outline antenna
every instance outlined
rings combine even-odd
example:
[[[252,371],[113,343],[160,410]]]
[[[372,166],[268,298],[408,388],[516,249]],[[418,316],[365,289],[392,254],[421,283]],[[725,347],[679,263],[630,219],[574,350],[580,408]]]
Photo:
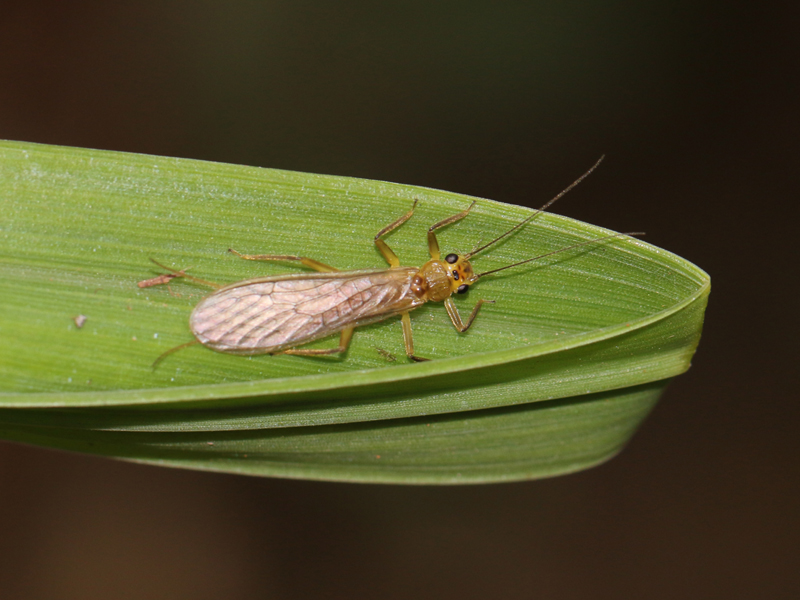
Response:
[[[488,275],[524,264],[576,248],[599,242],[627,236],[633,237],[646,235],[644,232],[629,232],[627,233],[618,233],[589,240],[569,246],[553,251],[531,258],[496,269],[482,273],[476,275],[476,279]]]
[[[544,211],[574,188],[596,169],[606,156],[604,154],[592,167],[566,188],[524,220],[506,232],[485,245],[479,247],[464,255],[464,259],[468,259],[476,254],[499,241],[512,233],[530,221]]]

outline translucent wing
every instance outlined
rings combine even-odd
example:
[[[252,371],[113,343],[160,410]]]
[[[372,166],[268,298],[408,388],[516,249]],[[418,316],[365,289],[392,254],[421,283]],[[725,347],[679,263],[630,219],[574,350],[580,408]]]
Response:
[[[424,302],[410,291],[411,279],[419,270],[415,268],[398,268],[382,271],[362,271],[298,275],[248,280],[222,288],[204,299],[196,306],[190,318],[190,326],[195,336],[202,344],[221,352],[249,355],[276,352],[327,336],[346,328],[378,321],[411,309]]]

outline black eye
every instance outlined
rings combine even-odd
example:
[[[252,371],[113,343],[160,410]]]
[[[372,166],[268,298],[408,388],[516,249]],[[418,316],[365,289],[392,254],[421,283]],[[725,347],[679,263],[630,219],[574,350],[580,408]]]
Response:
[[[469,288],[470,287],[466,284],[461,284],[457,289],[457,293],[462,294],[467,292]]]
[[[457,281],[459,280],[459,275],[458,271],[455,270],[451,272],[454,280]]]
[[[453,264],[457,262],[458,260],[458,255],[456,254],[451,254],[453,253],[449,254],[445,257],[446,262]]]

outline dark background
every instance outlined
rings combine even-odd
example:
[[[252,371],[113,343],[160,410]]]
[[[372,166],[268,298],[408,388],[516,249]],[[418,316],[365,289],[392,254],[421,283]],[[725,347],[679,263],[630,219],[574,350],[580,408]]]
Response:
[[[0,138],[186,157],[419,184],[530,206],[540,205],[606,153],[602,168],[560,203],[555,211],[620,231],[646,229],[649,241],[691,260],[712,274],[713,288],[702,341],[691,372],[677,379],[622,456],[594,470],[549,480],[477,487],[392,487],[262,479],[168,470],[0,442],[0,595],[3,599],[186,598],[542,598],[549,599],[800,598],[797,333],[796,230],[798,226],[798,70],[790,40],[800,25],[800,3],[654,2],[599,0],[524,3],[255,1],[151,2],[2,2],[0,22]]]

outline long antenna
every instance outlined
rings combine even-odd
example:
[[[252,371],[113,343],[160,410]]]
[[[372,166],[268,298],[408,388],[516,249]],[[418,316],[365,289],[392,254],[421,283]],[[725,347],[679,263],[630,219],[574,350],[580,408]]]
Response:
[[[625,236],[643,236],[645,232],[629,232],[627,233],[619,233],[589,240],[569,246],[553,251],[531,258],[496,269],[478,274],[475,279],[488,275],[524,264],[576,248],[594,243],[608,240]]]
[[[499,241],[512,233],[530,221],[544,211],[574,188],[596,169],[606,156],[602,155],[594,165],[587,171],[566,188],[524,220],[500,236],[488,243],[473,250],[465,255],[464,258],[468,259],[483,250]]]

